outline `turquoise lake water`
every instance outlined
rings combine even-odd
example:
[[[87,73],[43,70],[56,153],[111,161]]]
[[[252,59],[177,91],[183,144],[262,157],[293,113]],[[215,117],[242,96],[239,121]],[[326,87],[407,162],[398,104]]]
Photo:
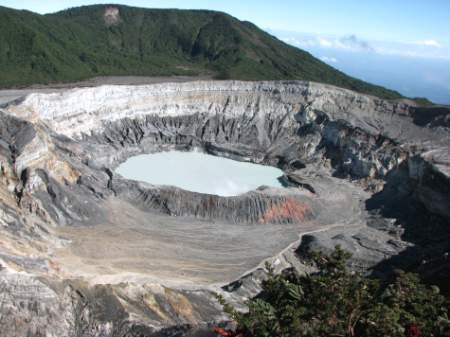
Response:
[[[261,186],[283,187],[277,178],[283,175],[283,171],[277,168],[227,159],[198,152],[169,151],[132,157],[118,167],[115,171],[127,179],[143,181],[155,185],[167,185],[176,186],[186,190],[223,196],[235,196],[255,189]]]

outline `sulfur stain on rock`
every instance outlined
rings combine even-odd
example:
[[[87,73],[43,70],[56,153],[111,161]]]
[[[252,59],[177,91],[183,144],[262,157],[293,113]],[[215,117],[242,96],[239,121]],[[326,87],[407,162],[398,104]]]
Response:
[[[168,317],[168,316],[161,307],[155,297],[152,293],[146,293],[143,298],[143,302],[144,302],[148,309],[155,313],[158,317],[160,317],[162,321],[168,322],[172,322],[173,320]]]
[[[195,314],[195,310],[187,297],[170,289],[166,288],[165,290],[165,294],[169,303],[177,315],[180,316],[187,321],[193,323],[199,320],[198,319]]]
[[[52,177],[58,181],[59,183],[63,183],[67,182],[71,184],[75,183],[82,174],[79,172],[66,162],[62,161],[55,157],[51,157],[46,163],[46,167],[47,171],[52,172]]]
[[[271,205],[264,214],[259,221],[261,223],[290,222],[296,222],[294,221],[302,222],[306,220],[312,216],[312,211],[310,206],[306,204],[292,198],[287,198],[286,200],[278,204]]]

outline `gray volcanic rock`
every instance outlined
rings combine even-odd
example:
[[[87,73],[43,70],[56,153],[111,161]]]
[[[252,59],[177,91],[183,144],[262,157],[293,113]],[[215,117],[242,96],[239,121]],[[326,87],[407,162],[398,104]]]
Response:
[[[0,113],[0,221],[2,237],[0,244],[0,279],[9,297],[0,308],[0,319],[13,313],[15,318],[0,333],[9,336],[45,334],[49,336],[147,336],[177,333],[188,335],[224,318],[212,292],[222,292],[239,306],[246,297],[255,295],[264,276],[262,264],[266,259],[280,271],[293,267],[305,272],[309,270],[307,259],[312,250],[330,251],[337,243],[353,253],[352,267],[383,275],[398,267],[419,271],[430,278],[445,274],[445,264],[439,262],[449,249],[450,201],[450,136],[446,122],[447,108],[419,108],[407,102],[391,102],[326,85],[302,82],[264,82],[207,81],[136,86],[105,86],[29,95],[6,106]],[[238,160],[277,166],[285,171],[285,189],[261,188],[236,197],[222,197],[191,192],[168,186],[155,186],[125,179],[113,170],[130,156],[172,149],[201,151]]]
[[[118,195],[145,210],[154,210],[172,216],[192,216],[198,218],[220,220],[233,223],[292,223],[305,222],[314,218],[314,201],[308,196],[304,196],[300,193],[287,194],[283,193],[273,195],[262,190],[251,192],[235,197],[223,197],[190,192],[176,188],[165,188],[153,187],[137,182],[114,180],[111,186]]]
[[[444,106],[431,106],[433,107],[419,108],[413,109],[411,112],[411,116],[415,124],[420,126],[424,126],[435,129],[439,128],[443,128],[448,131],[450,128],[450,115],[449,108]]]

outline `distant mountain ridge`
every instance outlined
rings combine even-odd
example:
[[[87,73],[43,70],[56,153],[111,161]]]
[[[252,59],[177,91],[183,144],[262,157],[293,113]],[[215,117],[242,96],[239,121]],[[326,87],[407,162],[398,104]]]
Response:
[[[31,84],[74,81],[96,76],[123,75],[167,76],[174,75],[208,75],[223,79],[256,80],[272,80],[295,79],[326,83],[368,94],[390,99],[401,98],[397,92],[350,77],[326,64],[304,51],[284,43],[249,22],[241,21],[225,13],[202,10],[147,9],[116,5],[95,5],[68,9],[54,14],[42,15],[0,7],[0,87],[22,86]]]

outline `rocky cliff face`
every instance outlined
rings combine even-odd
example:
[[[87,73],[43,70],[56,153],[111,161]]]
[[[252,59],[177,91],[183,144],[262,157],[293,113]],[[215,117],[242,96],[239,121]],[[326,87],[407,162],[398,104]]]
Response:
[[[418,108],[406,102],[391,102],[326,85],[303,82],[241,82],[225,81],[86,88],[51,94],[31,94],[6,106],[0,115],[1,230],[5,237],[0,246],[1,277],[8,297],[0,311],[3,316],[14,313],[16,320],[4,331],[10,336],[41,332],[50,336],[75,335],[155,335],[166,329],[178,330],[186,334],[223,318],[211,292],[220,291],[237,303],[257,292],[262,273],[258,265],[267,258],[279,269],[291,266],[304,270],[302,260],[311,249],[328,250],[339,244],[354,254],[353,267],[384,274],[397,266],[421,271],[428,277],[434,278],[447,272],[444,257],[449,248],[450,202],[450,137],[447,123],[448,109]],[[281,167],[285,172],[285,189],[262,188],[236,197],[220,197],[126,180],[113,172],[117,165],[133,155],[175,149],[198,149],[215,155]],[[221,288],[233,280],[232,286]]]

